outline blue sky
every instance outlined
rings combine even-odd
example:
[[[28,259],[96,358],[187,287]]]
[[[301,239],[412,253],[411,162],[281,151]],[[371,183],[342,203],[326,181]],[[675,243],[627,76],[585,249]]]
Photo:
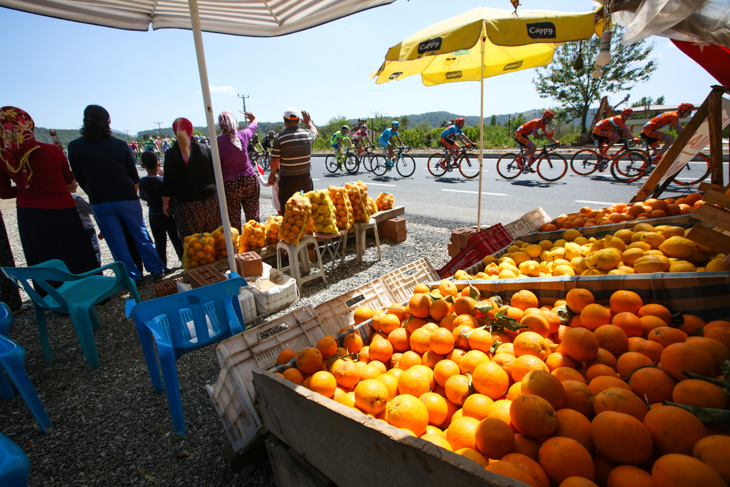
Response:
[[[247,95],[246,106],[262,121],[279,121],[285,108],[292,105],[310,111],[315,122],[322,125],[335,116],[354,118],[377,114],[398,115],[444,110],[466,115],[479,115],[479,82],[468,82],[429,87],[422,86],[419,76],[379,85],[367,77],[381,65],[387,49],[426,26],[480,5],[510,9],[510,0],[498,0],[445,2],[441,0],[398,0],[393,4],[377,8],[302,32],[278,38],[253,38],[216,34],[203,34],[214,111],[231,110],[241,116],[242,103],[237,94]],[[91,103],[105,106],[111,115],[113,129],[132,133],[157,127],[156,121],[168,128],[177,116],[186,116],[198,127],[206,124],[192,33],[185,30],[167,29],[145,32],[125,31],[48,18],[0,8],[0,30],[5,40],[6,63],[4,76],[0,77],[0,105],[15,105],[29,112],[39,127],[69,129],[81,127],[83,107]],[[664,95],[669,105],[687,101],[700,104],[717,81],[663,37],[651,38],[659,68],[650,81],[632,89],[631,100]],[[532,83],[536,70],[527,70],[485,80],[485,115],[511,113],[552,106],[551,100],[538,98]],[[552,9],[566,11],[591,11],[591,0],[521,0],[523,9]],[[613,94],[609,99],[616,104],[625,94]]]

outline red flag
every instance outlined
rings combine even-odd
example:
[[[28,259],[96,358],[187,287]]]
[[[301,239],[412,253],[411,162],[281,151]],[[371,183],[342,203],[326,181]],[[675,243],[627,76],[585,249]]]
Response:
[[[264,175],[264,169],[260,166],[258,162],[256,162],[256,165],[258,173],[262,176]]]
[[[701,66],[724,86],[730,86],[730,49],[717,45],[707,45],[703,46],[694,43],[676,40],[672,39],[672,43]]]

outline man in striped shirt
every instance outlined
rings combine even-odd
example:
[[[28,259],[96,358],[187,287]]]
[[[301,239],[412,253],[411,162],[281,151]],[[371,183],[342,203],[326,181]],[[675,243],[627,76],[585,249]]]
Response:
[[[304,111],[300,112],[295,108],[288,108],[284,114],[285,129],[273,140],[270,162],[271,173],[268,179],[269,184],[273,184],[276,179],[276,173],[279,172],[278,193],[278,199],[282,213],[287,201],[294,193],[302,190],[306,192],[314,190],[310,172],[310,162],[312,146],[317,137],[318,132],[308,112]],[[310,128],[300,128],[300,120],[305,125]]]

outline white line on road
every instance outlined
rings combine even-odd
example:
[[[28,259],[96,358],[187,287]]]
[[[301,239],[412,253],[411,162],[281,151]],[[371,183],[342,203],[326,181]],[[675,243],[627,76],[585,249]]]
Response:
[[[367,185],[370,186],[378,186],[391,187],[395,187],[399,186],[394,184],[378,183],[368,182]]]
[[[442,189],[442,191],[450,192],[465,193],[473,194],[477,194],[480,192],[476,191],[459,190],[447,189]],[[497,193],[482,192],[481,194],[483,195],[498,196],[508,196],[507,194]]]
[[[603,202],[599,201],[581,200],[576,200],[574,201],[578,203],[595,204],[604,205],[608,206],[612,206],[616,204],[615,202]]]

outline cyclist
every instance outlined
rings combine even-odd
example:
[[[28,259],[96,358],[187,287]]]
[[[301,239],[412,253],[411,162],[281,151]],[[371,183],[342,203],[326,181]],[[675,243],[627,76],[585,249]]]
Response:
[[[267,135],[264,138],[262,142],[262,147],[264,152],[268,154],[268,153],[272,146],[273,141],[275,137],[275,133],[273,130],[269,130]]]
[[[342,163],[341,158],[341,142],[346,141],[352,147],[352,142],[348,136],[349,126],[343,125],[339,131],[335,132],[331,138],[331,145],[335,150],[336,158],[338,162],[338,167],[341,167]]]
[[[263,150],[260,145],[259,138],[257,134],[254,134],[250,140],[249,141],[247,147],[247,151],[249,154],[253,152],[259,151],[263,152]]]
[[[168,138],[164,138],[163,140],[161,149],[163,154],[167,152],[171,147],[171,146],[170,142]]]
[[[459,147],[457,140],[461,140],[468,148],[471,145],[475,145],[464,133],[462,129],[465,123],[465,118],[459,117],[454,120],[454,124],[447,127],[440,135],[440,142],[447,150],[447,160],[450,160],[458,153]]]
[[[526,154],[528,158],[527,166],[531,166],[535,158],[536,146],[527,136],[532,134],[534,138],[539,138],[546,137],[554,143],[559,143],[552,137],[552,133],[546,132],[546,125],[555,118],[553,110],[546,110],[541,118],[537,118],[525,123],[518,128],[515,135],[515,140],[523,147],[527,149]],[[530,168],[530,172],[536,172],[535,169]]]
[[[370,146],[374,145],[369,137],[367,124],[360,124],[360,129],[355,132],[352,137],[352,141],[354,146],[357,150],[357,155],[360,156],[364,153],[364,147]]]
[[[387,150],[387,160],[386,165],[389,167],[393,167],[393,163],[391,162],[394,156],[395,141],[399,142],[399,146],[403,146],[403,143],[398,134],[399,122],[395,120],[391,122],[391,127],[384,130],[378,141],[379,145]]]
[[[628,107],[622,110],[621,114],[601,120],[595,125],[591,135],[594,140],[596,140],[601,148],[600,153],[600,157],[605,157],[608,151],[622,136],[626,139],[633,139],[633,135],[625,123],[626,119],[633,114],[633,109]]]
[[[664,144],[659,152],[655,156],[655,164],[659,161],[670,145],[675,141],[671,135],[658,131],[663,127],[667,125],[672,125],[679,135],[683,132],[683,127],[679,120],[690,115],[695,108],[693,104],[689,103],[681,103],[676,111],[671,111],[665,112],[653,118],[645,124],[640,135],[643,140],[653,149],[657,147],[660,141],[664,141]]]
[[[147,140],[144,147],[145,151],[150,151],[155,153],[159,153],[159,148],[155,139],[150,136]]]

